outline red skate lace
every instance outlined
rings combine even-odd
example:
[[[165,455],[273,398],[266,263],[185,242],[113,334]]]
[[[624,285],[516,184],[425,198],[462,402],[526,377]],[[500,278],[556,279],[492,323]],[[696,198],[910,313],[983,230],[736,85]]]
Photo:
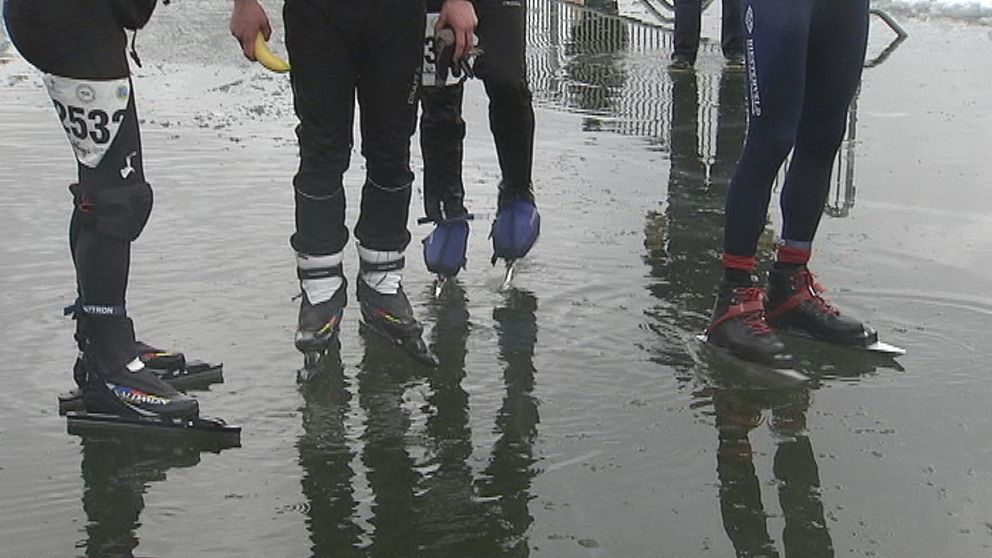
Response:
[[[799,288],[807,289],[811,295],[810,300],[821,310],[826,313],[836,316],[841,313],[836,309],[825,299],[820,295],[827,290],[816,281],[815,275],[807,269],[801,269],[796,276],[800,283]]]
[[[743,314],[741,317],[745,325],[755,333],[761,335],[771,333],[771,329],[767,322],[764,311],[756,311]],[[747,302],[758,301],[764,303],[765,297],[764,291],[758,287],[746,287],[733,290],[737,301],[740,305]]]

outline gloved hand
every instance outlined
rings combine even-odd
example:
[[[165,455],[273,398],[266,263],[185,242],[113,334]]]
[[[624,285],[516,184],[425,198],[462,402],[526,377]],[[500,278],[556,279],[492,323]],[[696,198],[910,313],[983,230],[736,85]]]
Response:
[[[461,81],[474,77],[473,65],[476,57],[483,51],[477,46],[478,38],[473,34],[473,46],[458,60],[453,59],[456,47],[454,31],[450,28],[446,27],[435,31],[434,49],[436,64],[436,73],[438,82],[445,83],[448,78],[449,73]]]

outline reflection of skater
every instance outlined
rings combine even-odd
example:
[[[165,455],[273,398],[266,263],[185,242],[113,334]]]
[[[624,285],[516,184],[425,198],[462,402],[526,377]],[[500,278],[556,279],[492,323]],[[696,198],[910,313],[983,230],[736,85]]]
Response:
[[[528,556],[529,549],[526,533],[533,520],[529,507],[531,482],[535,473],[533,447],[539,421],[538,402],[533,393],[536,371],[533,360],[538,330],[536,316],[537,300],[530,292],[512,289],[507,295],[506,305],[494,309],[493,317],[497,323],[497,332],[501,358],[505,364],[504,381],[506,392],[496,420],[499,437],[495,443],[490,460],[479,488],[480,496],[493,501],[493,514],[498,520],[495,535],[509,556]]]
[[[710,288],[703,286],[717,281],[719,270],[712,266],[712,249],[721,231],[720,225],[730,174],[742,148],[746,120],[743,95],[743,72],[724,70],[719,81],[715,125],[700,122],[700,98],[698,76],[693,72],[674,72],[669,74],[671,84],[670,170],[664,212],[652,211],[648,213],[645,229],[646,262],[654,279],[650,291],[659,301],[652,314],[658,318],[653,328],[666,334],[669,328],[676,328],[675,335],[661,335],[658,339],[667,364],[687,364],[684,345],[680,340],[687,331],[696,333],[705,326],[712,299]],[[700,152],[699,130],[715,127],[716,138],[713,155]]]
[[[792,361],[769,325],[798,329],[816,338],[843,344],[868,344],[874,335],[857,320],[841,314],[822,297],[822,290],[807,267],[811,255],[812,243],[829,191],[832,164],[844,134],[848,107],[859,82],[866,48],[868,23],[868,1],[832,2],[813,0],[745,0],[743,4],[748,69],[750,118],[745,147],[727,195],[722,278],[708,331],[709,341],[745,358],[775,365]],[[783,226],[775,264],[768,277],[768,294],[754,283],[757,244],[766,222],[773,180],[790,150],[792,154],[781,195]]]
[[[405,398],[409,384],[415,380],[407,366],[393,358],[383,348],[384,341],[377,336],[364,335],[365,350],[358,374],[358,402],[366,417],[361,439],[364,444],[360,455],[372,497],[371,505],[373,517],[369,520],[375,530],[366,556],[399,556],[410,555],[418,535],[413,522],[419,470],[415,466],[411,430],[412,422],[411,409]]]
[[[759,480],[755,471],[749,432],[760,424],[763,409],[771,409],[771,428],[779,438],[773,462],[773,473],[778,482],[780,504],[784,517],[783,544],[786,558],[825,558],[834,556],[832,542],[825,522],[823,506],[820,497],[820,478],[811,444],[805,433],[806,414],[809,404],[809,392],[805,390],[782,392],[770,390],[760,391],[718,389],[712,394],[719,437],[717,473],[720,483],[720,503],[724,527],[739,557],[779,557],[778,553],[768,533]]]
[[[302,410],[304,433],[298,441],[314,556],[526,556],[528,551],[526,533],[533,520],[529,510],[531,480],[536,471],[532,448],[537,430],[537,402],[532,393],[534,382],[533,352],[536,339],[536,300],[529,292],[509,291],[506,305],[494,310],[506,392],[496,418],[497,437],[489,461],[479,477],[473,477],[469,395],[460,383],[465,374],[465,345],[471,328],[464,293],[456,283],[428,306],[438,325],[432,330],[432,345],[439,354],[439,368],[427,379],[412,375],[409,368],[382,350],[384,341],[378,336],[364,335],[365,350],[357,375],[358,404],[365,419],[359,440],[349,437],[345,427],[352,415],[346,379],[335,351],[329,351],[321,361],[322,372],[300,387],[307,404]],[[358,454],[371,494],[371,532],[363,533],[356,519],[361,502],[354,489],[355,443],[363,445]],[[423,394],[422,404],[411,405],[411,393]]]
[[[428,310],[436,324],[432,331],[432,348],[438,356],[440,364],[436,373],[429,378],[430,390],[424,397],[433,412],[428,413],[424,426],[427,455],[419,468],[428,472],[420,479],[415,507],[417,545],[424,557],[499,556],[498,546],[492,533],[492,522],[487,512],[487,504],[476,495],[472,468],[469,463],[473,453],[472,434],[470,423],[469,393],[463,388],[461,381],[465,375],[466,344],[471,328],[466,295],[458,283],[449,286],[441,297],[436,297],[428,303]]]
[[[526,78],[526,1],[474,0],[478,17],[477,32],[482,53],[474,63],[474,74],[483,81],[489,101],[489,119],[502,175],[500,182],[496,217],[492,225],[493,263],[500,257],[510,262],[527,254],[537,239],[540,221],[534,198],[532,175],[535,124],[530,90]],[[463,220],[466,214],[462,173],[462,160],[465,123],[462,117],[463,84],[452,85],[421,88],[421,144],[424,160],[424,205],[427,218],[439,224],[427,242],[441,242],[441,237],[457,235],[464,240],[469,230]],[[431,1],[428,8],[441,11],[441,22],[452,20],[444,14],[455,7],[464,8],[466,3],[461,0]],[[462,252],[458,261],[464,262],[465,242],[454,243]],[[426,265],[431,269],[435,265],[429,257]]]
[[[670,68],[677,70],[688,70],[695,64],[700,42],[701,22],[703,7],[703,0],[674,0],[674,46]],[[721,49],[729,66],[740,67],[744,62],[740,4],[739,0],[722,0],[721,29]]]
[[[77,158],[78,182],[70,187],[75,205],[70,226],[69,239],[76,271],[78,302],[71,310],[77,321],[76,339],[81,352],[73,371],[88,411],[133,416],[153,415],[191,417],[198,415],[197,401],[174,390],[146,368],[139,357],[132,323],[125,310],[131,244],[144,229],[152,207],[152,191],[143,173],[139,127],[129,68],[125,53],[126,30],[142,28],[152,14],[156,0],[119,0],[100,2],[78,2],[74,0],[6,0],[3,14],[12,42],[29,62],[44,72],[44,81]]]
[[[422,331],[401,284],[405,250],[410,240],[407,224],[413,176],[409,164],[409,144],[416,122],[417,79],[424,22],[423,2],[403,0],[369,0],[361,3],[286,1],[283,11],[295,109],[300,122],[297,128],[301,160],[294,180],[297,229],[290,241],[295,250],[302,293],[295,344],[301,352],[320,352],[337,337],[347,297],[347,284],[342,270],[343,250],[350,234],[345,225],[345,193],[342,178],[349,165],[356,94],[361,118],[362,151],[367,169],[362,193],[360,215],[355,229],[360,265],[357,281],[357,295],[365,323],[426,363],[434,361],[421,338]],[[249,58],[254,56],[252,42],[259,32],[270,27],[265,13],[255,0],[240,0],[234,4],[230,27]]]
[[[697,76],[692,73],[672,73],[671,148],[671,164],[667,192],[667,201],[663,225],[665,245],[655,247],[649,238],[649,247],[663,251],[651,255],[655,267],[654,273],[665,277],[666,281],[661,286],[667,291],[658,295],[665,300],[683,300],[689,307],[677,311],[690,310],[693,314],[705,312],[703,298],[709,296],[700,289],[699,273],[708,273],[712,267],[707,260],[707,251],[719,233],[720,208],[724,202],[729,178],[727,168],[737,160],[743,143],[744,121],[742,88],[743,78],[741,72],[723,72],[719,81],[715,151],[712,164],[707,173],[707,156],[699,152],[699,98]]]
[[[627,77],[624,65],[624,50],[629,46],[630,40],[627,22],[615,17],[618,13],[616,2],[612,1],[586,2],[586,7],[593,9],[580,11],[577,19],[571,28],[571,39],[567,44],[568,58],[564,68],[570,86],[567,94],[582,111],[593,114],[601,114],[611,112],[618,96],[624,89]],[[596,130],[601,120],[588,116],[583,123],[583,131]]]
[[[318,364],[320,371],[299,387],[305,403],[301,411],[303,432],[298,441],[299,463],[303,473],[301,480],[302,490],[308,502],[306,509],[313,556],[359,556],[358,551],[348,553],[345,549],[357,549],[361,538],[361,530],[353,518],[357,504],[353,486],[354,472],[351,465],[355,451],[350,447],[346,427],[350,399],[337,346],[327,351]]]
[[[199,463],[201,452],[211,449],[197,447],[187,439],[156,437],[151,439],[140,433],[118,433],[111,436],[81,435],[83,492],[82,505],[87,517],[85,548],[85,557],[92,558],[114,556],[130,556],[139,543],[136,533],[141,524],[140,515],[144,508],[144,495],[150,483],[164,481],[170,469],[192,467]]]

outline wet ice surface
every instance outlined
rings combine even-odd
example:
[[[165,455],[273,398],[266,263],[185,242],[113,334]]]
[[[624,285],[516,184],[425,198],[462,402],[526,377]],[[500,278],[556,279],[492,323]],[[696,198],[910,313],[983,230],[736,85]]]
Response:
[[[60,308],[75,296],[66,239],[74,165],[36,73],[0,46],[0,147],[3,151],[0,262],[0,489],[0,537],[11,556],[113,555],[112,548],[149,556],[411,556],[733,556],[735,546],[758,554],[987,557],[992,540],[988,372],[992,190],[987,189],[992,103],[985,92],[992,65],[988,27],[901,18],[911,37],[865,77],[856,111],[856,133],[834,192],[818,238],[814,265],[834,300],[910,351],[895,363],[794,341],[804,368],[819,380],[810,390],[750,390],[732,382],[736,369],[707,358],[691,341],[706,320],[716,279],[723,195],[743,126],[740,104],[730,100],[740,77],[721,73],[718,54],[708,50],[695,79],[673,78],[663,70],[667,36],[563,10],[553,15],[561,26],[530,51],[539,119],[536,183],[544,222],[542,239],[517,272],[514,291],[500,293],[501,269],[489,267],[488,219],[473,222],[468,270],[439,302],[419,255],[419,191],[414,194],[406,287],[443,364],[429,376],[361,334],[353,295],[342,333],[342,372],[302,391],[293,380],[302,359],[291,346],[297,288],[288,238],[292,228],[291,178],[296,162],[289,80],[244,63],[226,32],[226,7],[188,1],[162,10],[137,40],[146,67],[135,72],[148,176],[156,190],[156,211],[135,249],[129,307],[142,339],[225,364],[226,382],[198,395],[203,410],[244,426],[243,448],[217,454],[135,440],[119,445],[67,436],[54,396],[69,386],[74,344]],[[493,211],[498,174],[480,85],[471,83],[466,100],[468,205],[480,215]],[[363,165],[356,153],[347,181],[353,225]],[[884,29],[873,27],[873,53],[885,47]],[[346,274],[357,271],[357,256],[347,250]]]

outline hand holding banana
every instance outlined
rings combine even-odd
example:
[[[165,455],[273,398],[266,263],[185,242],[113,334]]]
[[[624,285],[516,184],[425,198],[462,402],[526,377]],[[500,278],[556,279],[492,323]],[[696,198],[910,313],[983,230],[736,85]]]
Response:
[[[266,68],[274,72],[283,73],[290,70],[290,66],[287,62],[276,55],[270,50],[262,32],[259,32],[256,36],[254,44],[254,49],[255,59]]]
[[[269,48],[266,40],[271,34],[271,27],[265,9],[255,0],[235,0],[229,27],[231,33],[238,41],[246,58],[257,61],[270,70],[276,72],[285,72],[290,70],[289,64],[274,54]]]

